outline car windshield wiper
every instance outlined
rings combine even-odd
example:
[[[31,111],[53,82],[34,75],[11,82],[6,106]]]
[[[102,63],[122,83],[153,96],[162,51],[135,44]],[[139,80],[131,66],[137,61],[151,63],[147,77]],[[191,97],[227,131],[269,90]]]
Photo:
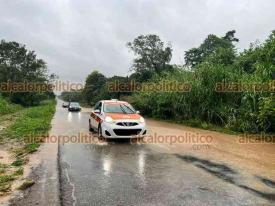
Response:
[[[123,113],[127,114],[127,113],[123,107],[121,106],[123,105],[120,105],[121,109],[123,112]]]
[[[133,112],[131,113],[135,113],[130,107],[124,104],[122,105],[124,106],[130,110],[131,111]]]

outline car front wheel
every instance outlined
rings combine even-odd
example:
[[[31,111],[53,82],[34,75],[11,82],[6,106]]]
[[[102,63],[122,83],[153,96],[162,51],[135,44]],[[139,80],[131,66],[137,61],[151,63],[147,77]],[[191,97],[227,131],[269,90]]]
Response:
[[[104,139],[102,135],[102,129],[100,124],[98,127],[98,138],[100,139]]]
[[[89,122],[89,131],[92,132],[94,131],[92,127],[91,126],[90,119]]]

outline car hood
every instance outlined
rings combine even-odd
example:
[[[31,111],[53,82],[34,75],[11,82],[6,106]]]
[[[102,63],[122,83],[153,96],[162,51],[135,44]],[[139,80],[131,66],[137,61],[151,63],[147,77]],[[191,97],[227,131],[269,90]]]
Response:
[[[142,115],[136,114],[126,114],[110,113],[106,113],[106,116],[110,116],[112,119],[116,120],[120,119],[135,120],[139,120],[141,116]]]

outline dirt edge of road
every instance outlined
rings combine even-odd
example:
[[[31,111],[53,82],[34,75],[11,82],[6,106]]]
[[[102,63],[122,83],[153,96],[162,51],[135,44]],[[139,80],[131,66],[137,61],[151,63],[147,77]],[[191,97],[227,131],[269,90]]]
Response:
[[[14,205],[18,206],[22,205],[60,205],[60,197],[59,170],[59,166],[58,162],[59,158],[58,142],[43,143],[40,147],[38,151],[34,153],[29,156],[29,162],[24,167],[25,172],[23,178],[32,180],[35,184],[28,188],[22,191],[16,190],[8,196],[6,196],[0,204],[3,205]],[[53,118],[52,123],[54,125],[55,118],[54,120]]]
[[[62,153],[58,142],[45,141],[46,143],[42,144],[38,151],[29,156],[29,163],[24,167],[26,177],[34,180],[36,184],[22,192],[18,191],[11,195],[5,205],[46,205],[60,205],[68,200],[73,201],[73,197],[63,197],[61,184],[67,190],[73,190],[66,173],[61,173],[61,168],[68,167],[70,165],[64,165],[62,158]],[[157,146],[161,146],[167,148],[167,153],[185,153],[182,151],[191,151],[190,155],[195,154],[199,156],[202,154],[206,158],[213,160],[217,160],[217,153],[220,160],[224,159],[228,160],[227,157],[232,156],[229,163],[237,168],[238,164],[244,165],[243,161],[248,160],[245,171],[249,171],[256,174],[266,172],[266,162],[256,162],[260,158],[254,156],[253,151],[261,151],[263,148],[267,152],[274,148],[269,145],[263,144],[264,145],[244,144],[245,145],[237,144],[235,145],[238,139],[235,135],[224,134],[219,132],[200,129],[177,124],[148,119],[150,126],[149,134],[155,135],[154,131],[159,131],[156,134],[167,135],[174,135],[179,136],[183,134],[182,132],[190,134],[207,134],[214,137],[212,146],[203,150],[190,150],[190,144],[175,144],[171,145],[167,144],[151,144]],[[52,121],[52,128],[50,134],[58,134],[63,128],[58,119],[54,117]],[[252,153],[250,154],[245,154],[242,148],[246,149]],[[231,154],[225,153],[229,147],[233,153]],[[82,112],[90,112],[90,109],[86,108]],[[237,160],[241,157],[246,157],[245,160]],[[231,148],[234,142],[235,148]],[[264,169],[258,166],[264,166]],[[57,108],[61,105],[57,104]],[[247,167],[251,164],[251,168]],[[264,156],[263,153],[260,157]],[[272,163],[271,167],[274,168]]]
[[[0,205],[26,205],[32,203],[38,203],[43,205],[43,200],[47,200],[45,194],[41,194],[44,186],[47,184],[47,191],[55,191],[56,193],[51,192],[51,205],[61,205],[61,194],[62,188],[60,188],[60,178],[62,174],[59,174],[61,161],[59,152],[59,145],[58,141],[56,142],[47,141],[47,137],[37,151],[33,153],[28,155],[28,163],[23,166],[24,170],[23,176],[12,184],[12,189],[9,194],[4,196],[0,197]],[[28,181],[33,181],[34,185],[23,190],[18,190],[17,187]],[[54,118],[52,120],[52,128],[50,132],[49,136],[53,136],[50,134],[55,134],[53,126],[59,123]],[[92,108],[82,108],[83,112],[90,112]],[[51,178],[56,181],[47,181],[48,178]],[[52,171],[48,175],[47,171]],[[45,202],[45,205],[48,205],[48,202]],[[55,106],[58,107],[58,104]],[[41,192],[34,192],[39,191]]]

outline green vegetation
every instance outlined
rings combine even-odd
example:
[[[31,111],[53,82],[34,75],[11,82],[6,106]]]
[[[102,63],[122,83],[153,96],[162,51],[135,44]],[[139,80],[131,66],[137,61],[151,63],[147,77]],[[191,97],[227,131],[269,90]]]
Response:
[[[23,190],[24,190],[30,187],[36,183],[32,180],[27,180],[21,185],[16,189]]]
[[[23,165],[25,163],[24,160],[20,159],[18,159],[14,161],[11,165],[15,167],[19,167]]]
[[[4,174],[5,173],[7,168],[9,167],[7,166],[9,165],[5,164],[0,163],[0,175]]]
[[[227,32],[225,36],[220,38],[215,35],[211,34],[207,36],[207,37],[203,42],[198,48],[193,48],[188,51],[186,51],[185,56],[185,61],[186,65],[194,68],[200,64],[205,61],[211,56],[220,57],[215,59],[215,63],[220,63],[228,65],[228,64],[232,64],[236,55],[233,43],[239,41],[239,39],[235,38],[235,30],[234,30]]]
[[[238,53],[235,44],[240,40],[235,37],[235,30],[231,30],[221,37],[211,34],[196,48],[191,49],[185,53],[185,65],[169,65],[172,55],[172,48],[170,45],[165,47],[165,43],[161,41],[159,37],[155,35],[142,35],[138,37],[132,42],[127,43],[127,47],[134,52],[135,56],[132,68],[133,73],[128,77],[122,77],[116,76],[108,78],[96,71],[92,72],[87,78],[85,87],[83,91],[64,93],[60,96],[65,100],[82,101],[89,105],[93,105],[97,100],[115,98],[124,99],[130,102],[146,116],[151,117],[168,120],[206,129],[212,129],[229,133],[248,132],[256,133],[265,132],[269,132],[273,133],[275,128],[275,105],[274,86],[275,64],[275,31],[273,31],[266,41],[261,44],[253,44],[247,49]],[[119,81],[119,83],[128,83],[135,81],[142,84],[147,83],[154,83],[159,84],[165,81],[171,81],[181,83],[188,83],[191,87],[191,92],[185,92],[178,91],[168,92],[112,92],[108,91],[108,84],[115,81]],[[254,86],[252,90],[236,92],[227,92],[217,91],[217,84],[224,84],[227,83],[233,83],[253,85],[270,84],[270,91],[256,91]]]
[[[51,120],[55,111],[55,100],[48,100],[40,103],[40,105],[35,107],[23,108],[19,106],[11,104],[5,104],[9,107],[14,108],[8,111],[13,112],[18,111],[18,116],[10,122],[10,125],[0,133],[1,139],[6,139],[7,142],[11,138],[20,144],[11,151],[15,154],[15,160],[10,165],[6,164],[0,164],[0,195],[10,190],[12,181],[16,179],[24,173],[23,166],[27,161],[26,154],[31,153],[36,151],[42,141],[43,137],[46,137],[49,130],[51,126]],[[31,184],[27,182],[23,184],[22,188],[29,187]],[[5,102],[4,98],[2,101]]]
[[[71,102],[70,101],[74,102],[78,102],[82,103],[82,105],[87,102],[84,99],[83,93],[82,90],[80,91],[66,91],[62,92],[62,94],[60,96],[61,99],[67,102]]]
[[[13,181],[18,178],[18,177],[23,175],[23,168],[20,168],[14,172],[13,173],[9,172],[11,174],[1,174],[0,177],[0,196],[4,193],[10,191],[11,187],[11,185],[12,181]],[[8,166],[4,168],[9,168]]]
[[[114,93],[109,91],[108,90],[108,84],[117,81],[121,83],[123,82],[126,83],[130,80],[126,77],[116,76],[110,78],[106,78],[102,73],[101,75],[98,71],[94,71],[87,77],[84,89],[80,91],[62,92],[61,96],[60,96],[62,100],[69,102],[70,101],[76,101],[81,103],[81,105],[86,106],[92,106],[98,101],[104,99],[108,99],[113,98],[120,99],[122,95],[128,95],[131,93],[119,92]]]
[[[55,111],[55,100],[50,100],[42,102],[40,106],[32,107],[25,109],[21,116],[7,129],[7,135],[11,138],[15,138],[19,140],[23,140],[26,144],[24,148],[27,153],[34,152],[38,148],[41,141],[47,134],[51,126],[51,120]]]
[[[14,174],[17,176],[19,176],[23,175],[24,171],[23,167],[21,167],[17,170],[16,170]]]
[[[13,103],[19,104],[25,106],[29,106],[38,105],[43,100],[54,97],[54,95],[51,89],[48,89],[44,92],[38,92],[35,90],[30,91],[30,87],[28,88],[24,88],[25,83],[27,83],[33,87],[38,89],[38,85],[49,86],[56,76],[52,74],[48,75],[46,64],[42,59],[38,59],[34,51],[28,51],[25,46],[20,44],[16,42],[7,42],[3,39],[0,43],[0,82],[2,95],[7,98]],[[14,85],[12,91],[9,90],[13,84]],[[14,91],[16,87],[19,91]]]
[[[0,115],[10,114],[20,110],[21,109],[23,108],[19,105],[9,103],[9,102],[0,95]]]
[[[2,175],[4,176],[0,176],[0,184],[12,181],[13,179],[14,181],[14,176],[12,175]]]
[[[0,177],[0,196],[4,193],[10,191],[11,187],[12,180],[13,182],[17,177],[22,175],[22,170],[21,168],[19,172],[19,170],[11,174],[1,174]]]
[[[267,40],[262,45],[252,45],[249,49],[237,54],[235,47],[232,42],[233,37],[231,32],[231,40],[227,40],[227,46],[224,42],[226,37],[221,38],[211,35],[212,40],[213,39],[222,41],[220,45],[215,41],[213,48],[209,42],[209,36],[200,47],[187,51],[188,57],[187,65],[189,69],[182,69],[178,67],[173,71],[169,72],[164,72],[160,75],[155,75],[150,82],[159,82],[167,80],[189,83],[191,86],[191,91],[186,93],[176,92],[145,92],[135,93],[133,97],[133,102],[137,108],[145,114],[149,116],[184,122],[189,122],[193,125],[204,128],[210,128],[217,126],[239,132],[253,132],[258,133],[263,132],[274,132],[275,116],[275,102],[274,89],[266,92],[262,91],[258,92],[256,90],[239,92],[216,92],[216,83],[239,83],[255,85],[256,84],[263,84],[271,82],[275,71],[275,32],[273,32]],[[206,42],[208,50],[204,51]],[[190,52],[195,50],[201,52]]]
[[[55,111],[55,103],[53,91],[50,86],[56,75],[48,75],[46,64],[43,60],[37,58],[34,51],[28,51],[25,46],[15,42],[7,42],[3,40],[0,43],[0,130],[0,136],[1,144],[4,144],[6,152],[10,151],[14,153],[16,159],[10,164],[0,164],[0,196],[11,190],[12,181],[24,174],[23,166],[28,160],[26,154],[36,151],[40,144],[42,139],[46,136],[51,125],[51,120]],[[26,83],[33,86],[33,87],[38,86],[36,89],[47,86],[46,90],[39,92],[37,90],[29,91],[27,87],[22,89],[23,84]],[[14,88],[21,88],[19,92],[14,90],[10,91],[11,85],[18,85]],[[28,187],[34,183],[27,182],[22,185],[22,189]],[[14,143],[11,147],[11,142]]]
[[[164,46],[164,42],[162,42],[160,38],[156,35],[148,34],[150,35],[141,35],[135,38],[133,42],[128,42],[127,47],[133,51],[136,57],[133,62],[132,70],[136,73],[135,75],[139,81],[149,80],[154,74],[159,74],[166,70],[172,69],[170,68],[172,67],[168,64],[171,60],[172,56],[172,48],[170,45],[166,47]]]

